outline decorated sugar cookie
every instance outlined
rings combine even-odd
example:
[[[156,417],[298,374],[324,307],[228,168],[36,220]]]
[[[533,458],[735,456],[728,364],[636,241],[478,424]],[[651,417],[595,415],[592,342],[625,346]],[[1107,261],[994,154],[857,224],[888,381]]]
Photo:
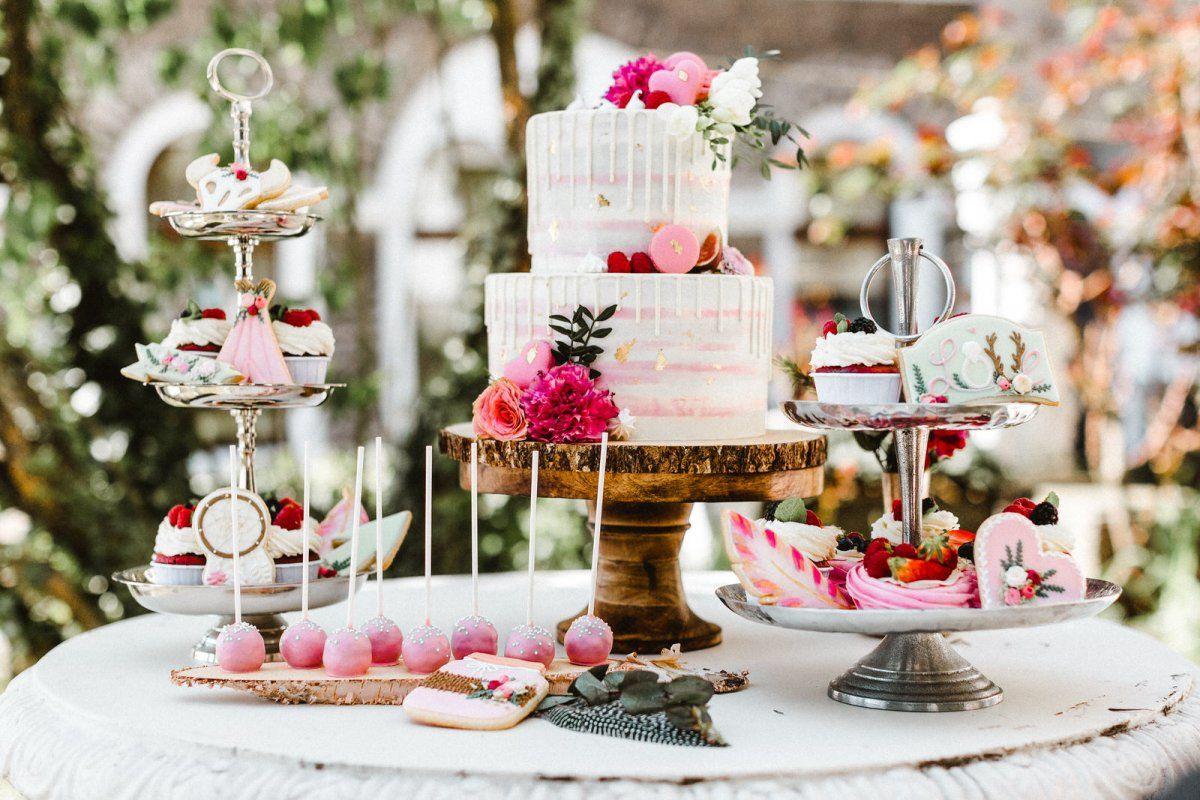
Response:
[[[408,716],[416,722],[435,726],[475,730],[500,730],[513,727],[531,713],[546,696],[549,689],[542,664],[480,653],[443,665],[408,694],[402,704]]]
[[[202,211],[230,211],[254,208],[264,201],[280,196],[290,185],[291,176],[287,166],[277,159],[272,160],[270,166],[266,171],[259,173],[246,164],[230,164],[223,167],[219,166],[219,158],[216,153],[203,156],[193,161],[186,169],[185,176],[197,193],[197,203]]]
[[[733,511],[727,511],[723,518],[723,539],[732,569],[741,581],[747,592],[756,597],[761,604],[791,607],[833,608],[852,608],[853,604],[842,588],[827,578],[814,563],[795,547],[787,543],[769,528]]]
[[[963,315],[935,325],[910,347],[899,350],[906,399],[917,403],[924,397],[943,396],[951,403],[1023,401],[1051,405],[1059,404],[1059,392],[1051,371],[1049,355],[1043,334],[999,317],[987,315]]]
[[[239,556],[238,569],[242,585],[266,585],[274,582],[275,565],[265,546],[270,523],[270,514],[263,499],[254,493],[240,488],[236,494],[237,514],[232,513],[229,487],[225,487],[212,492],[197,503],[192,520],[200,546],[207,558],[203,574],[204,582],[209,585],[232,584],[234,572],[233,552],[235,539],[233,525],[236,520]]]
[[[239,293],[237,314],[233,327],[221,348],[218,359],[231,365],[246,376],[251,383],[266,384],[291,385],[293,381],[271,324],[268,310],[275,291],[275,282],[265,279],[255,284],[245,280],[239,280],[236,285]]]
[[[973,548],[981,608],[988,608],[1076,601],[1085,597],[1086,581],[1076,561],[1070,555],[1045,551],[1037,526],[1028,518],[1019,513],[1003,512],[986,519],[976,533]]]
[[[220,385],[241,383],[247,380],[243,374],[223,361],[198,353],[173,349],[158,343],[136,344],[137,361],[121,370],[122,376],[145,383],[155,381],[159,382],[194,385]]]

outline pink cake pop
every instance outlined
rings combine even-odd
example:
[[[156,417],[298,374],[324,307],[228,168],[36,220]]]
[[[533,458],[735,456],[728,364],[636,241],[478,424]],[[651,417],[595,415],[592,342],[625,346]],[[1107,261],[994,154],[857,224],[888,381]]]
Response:
[[[534,580],[536,559],[537,510],[539,451],[534,450],[531,459],[530,528],[528,549],[527,592],[527,616],[525,624],[516,626],[509,634],[505,646],[505,656],[530,661],[539,662],[548,667],[555,657],[555,645],[554,640],[546,629],[533,624],[533,612]]]
[[[348,584],[347,617],[346,626],[330,635],[324,644],[323,661],[327,674],[336,677],[353,677],[365,674],[371,665],[372,657],[371,643],[366,634],[353,627],[355,588],[358,576],[358,562],[360,517],[356,514],[352,521],[350,574]],[[361,502],[365,448],[359,446],[357,450],[357,462],[354,505],[358,507]]]
[[[451,636],[451,649],[455,659],[461,659],[474,653],[497,654],[498,634],[493,624],[487,619],[478,614],[478,443],[472,441],[470,449],[471,507],[472,608],[472,613],[460,619],[454,626]]]
[[[403,635],[398,625],[384,614],[383,601],[383,582],[382,505],[383,501],[382,466],[382,437],[375,437],[375,497],[376,501],[375,554],[377,601],[377,615],[364,624],[363,629],[371,643],[372,663],[376,665],[392,665],[397,663],[401,655],[403,639]]]
[[[594,524],[591,570],[591,591],[587,614],[580,616],[573,621],[564,638],[564,644],[568,658],[574,665],[593,666],[606,662],[613,645],[613,634],[610,626],[595,614],[600,539],[607,457],[608,433],[602,433]]]
[[[230,488],[229,492],[234,586],[234,624],[225,626],[219,634],[215,648],[218,666],[230,672],[252,672],[261,669],[266,657],[264,640],[256,627],[242,619],[241,582],[239,565],[240,549],[237,520],[238,461],[236,447],[231,445],[229,449],[230,459]]]
[[[441,630],[431,624],[431,573],[432,569],[431,548],[432,502],[432,446],[427,446],[425,452],[425,560],[425,617],[424,624],[412,629],[404,639],[402,646],[402,657],[405,665],[410,672],[421,674],[432,673],[448,662],[452,656],[449,641]]]
[[[305,532],[305,538],[303,542],[302,599],[301,619],[289,625],[282,635],[280,643],[280,652],[287,664],[293,668],[302,669],[316,668],[321,666],[327,635],[323,628],[309,618],[309,572],[308,568],[309,550],[307,539],[310,512],[309,497],[310,482],[308,456],[308,442],[305,441],[303,451],[303,517],[301,530]]]

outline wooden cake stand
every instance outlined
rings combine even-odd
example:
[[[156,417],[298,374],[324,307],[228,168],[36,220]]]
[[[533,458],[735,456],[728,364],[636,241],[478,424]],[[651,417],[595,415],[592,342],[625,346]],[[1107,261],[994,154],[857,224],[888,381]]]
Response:
[[[614,652],[655,653],[678,642],[685,651],[716,646],[721,640],[721,627],[698,617],[689,607],[683,592],[679,554],[694,502],[764,501],[816,496],[822,491],[826,441],[820,434],[793,430],[768,432],[757,438],[686,444],[612,442],[609,447],[595,612],[614,629]],[[565,444],[479,440],[479,492],[527,497],[530,483],[530,455],[540,449],[539,496],[587,500],[589,521],[593,521],[599,446],[595,444]],[[469,422],[443,429],[440,438],[441,452],[460,462],[460,485],[469,490],[470,445],[475,439]],[[557,624],[560,642],[574,616]]]

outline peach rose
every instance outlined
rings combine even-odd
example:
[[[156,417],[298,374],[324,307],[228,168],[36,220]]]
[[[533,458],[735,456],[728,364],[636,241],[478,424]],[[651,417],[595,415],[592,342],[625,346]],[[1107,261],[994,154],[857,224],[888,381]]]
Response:
[[[473,428],[476,435],[481,438],[490,438],[502,441],[517,441],[526,438],[528,428],[526,418],[520,403],[521,390],[514,382],[506,378],[501,378],[486,388],[473,403]]]

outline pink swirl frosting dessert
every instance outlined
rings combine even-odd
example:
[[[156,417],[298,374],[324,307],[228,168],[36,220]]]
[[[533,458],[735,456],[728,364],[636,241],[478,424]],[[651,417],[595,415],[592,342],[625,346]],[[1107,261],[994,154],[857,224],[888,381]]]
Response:
[[[860,562],[849,569],[846,575],[845,590],[860,609],[925,609],[971,607],[978,606],[978,590],[974,570],[968,567],[960,567],[943,580],[922,580],[903,582],[890,577],[873,578],[867,572],[864,564]]]

